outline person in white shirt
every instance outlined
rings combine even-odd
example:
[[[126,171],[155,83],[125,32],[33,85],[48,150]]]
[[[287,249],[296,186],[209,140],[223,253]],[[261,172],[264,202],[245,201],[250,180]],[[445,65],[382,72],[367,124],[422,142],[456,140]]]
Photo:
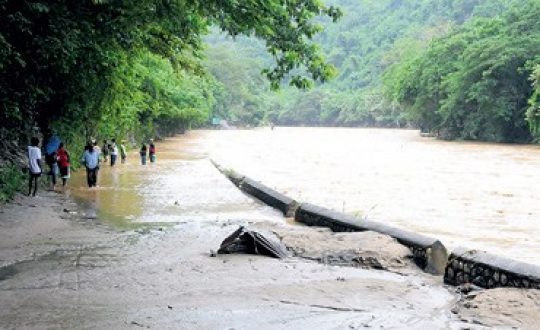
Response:
[[[85,146],[85,150],[82,157],[81,162],[85,165],[87,173],[87,182],[89,187],[97,187],[97,177],[99,169],[100,161],[100,156],[99,151],[97,151],[93,143],[89,143]]]
[[[31,144],[28,148],[29,170],[29,187],[28,196],[30,196],[32,191],[32,183],[34,187],[32,196],[35,196],[37,191],[38,178],[41,176],[42,172],[41,157],[42,159],[41,151],[39,147],[39,139],[35,137],[31,137]]]

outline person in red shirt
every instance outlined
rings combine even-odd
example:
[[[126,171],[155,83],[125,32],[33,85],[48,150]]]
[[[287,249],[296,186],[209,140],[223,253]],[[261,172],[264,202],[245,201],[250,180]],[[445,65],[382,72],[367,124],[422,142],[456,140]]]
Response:
[[[154,163],[156,159],[156,150],[153,139],[150,139],[149,152],[149,156],[151,164],[152,163]]]
[[[59,147],[56,153],[59,168],[61,177],[62,177],[63,186],[65,186],[68,178],[70,177],[70,158],[69,154],[66,149],[65,151],[64,144],[60,143]]]

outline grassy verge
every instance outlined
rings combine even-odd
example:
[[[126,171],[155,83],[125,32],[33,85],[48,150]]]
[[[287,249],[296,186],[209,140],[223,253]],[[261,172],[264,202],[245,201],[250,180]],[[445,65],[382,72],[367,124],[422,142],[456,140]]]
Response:
[[[7,165],[0,168],[0,204],[10,200],[16,192],[23,191],[21,190],[24,186],[25,178],[26,177],[19,166],[11,165]]]

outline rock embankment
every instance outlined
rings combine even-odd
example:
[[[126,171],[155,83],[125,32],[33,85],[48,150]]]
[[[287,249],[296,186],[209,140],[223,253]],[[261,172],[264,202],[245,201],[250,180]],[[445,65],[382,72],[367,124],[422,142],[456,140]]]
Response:
[[[456,285],[467,283],[471,283],[484,288],[509,287],[531,289],[540,289],[540,267],[535,265],[528,264],[510,259],[497,256],[482,251],[468,250],[464,248],[456,248],[452,253],[447,264],[444,277],[445,282],[449,284]]]

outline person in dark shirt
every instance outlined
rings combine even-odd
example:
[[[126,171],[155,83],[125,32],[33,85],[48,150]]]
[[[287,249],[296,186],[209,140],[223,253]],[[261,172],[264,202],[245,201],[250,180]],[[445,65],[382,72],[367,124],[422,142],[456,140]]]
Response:
[[[142,165],[146,165],[147,150],[147,146],[143,143],[140,150],[141,163]]]

